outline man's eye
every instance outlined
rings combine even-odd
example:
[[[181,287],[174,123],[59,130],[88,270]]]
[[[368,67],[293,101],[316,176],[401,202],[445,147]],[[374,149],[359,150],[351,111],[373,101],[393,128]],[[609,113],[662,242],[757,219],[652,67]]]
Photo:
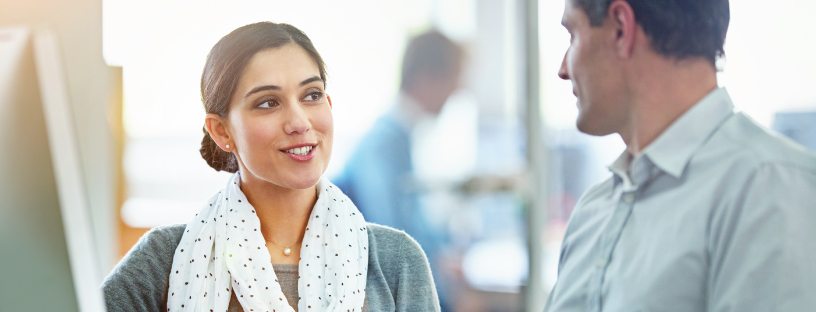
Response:
[[[317,101],[321,99],[323,94],[320,92],[315,92],[308,94],[304,99],[304,100],[311,101]]]

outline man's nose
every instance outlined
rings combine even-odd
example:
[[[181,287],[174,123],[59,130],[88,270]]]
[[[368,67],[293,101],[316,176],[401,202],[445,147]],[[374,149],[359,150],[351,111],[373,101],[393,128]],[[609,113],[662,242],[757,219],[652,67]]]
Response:
[[[558,73],[559,78],[563,79],[564,80],[568,80],[570,79],[567,68],[566,63],[566,52],[565,55],[563,59],[559,70]]]

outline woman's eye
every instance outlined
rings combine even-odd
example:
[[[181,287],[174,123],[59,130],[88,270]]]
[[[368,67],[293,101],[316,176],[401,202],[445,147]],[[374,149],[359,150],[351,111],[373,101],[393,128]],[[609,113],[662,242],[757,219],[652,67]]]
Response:
[[[315,92],[308,94],[304,99],[304,100],[311,101],[317,101],[321,99],[323,94],[320,92]]]
[[[269,108],[274,107],[278,104],[273,100],[266,100],[262,102],[256,107],[263,108]]]

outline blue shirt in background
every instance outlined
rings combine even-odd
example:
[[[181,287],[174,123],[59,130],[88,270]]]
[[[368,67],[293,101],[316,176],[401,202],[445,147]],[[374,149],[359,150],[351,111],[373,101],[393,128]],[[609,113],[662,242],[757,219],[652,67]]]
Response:
[[[411,153],[411,140],[406,123],[399,114],[400,109],[394,109],[379,118],[372,127],[364,136],[359,145],[349,159],[340,175],[332,180],[352,201],[363,215],[366,221],[403,230],[418,242],[428,257],[434,277],[438,286],[440,281],[438,262],[438,257],[445,240],[444,234],[435,230],[426,219],[419,205],[419,195],[414,176]],[[447,310],[447,299],[441,288],[438,294],[443,311]]]

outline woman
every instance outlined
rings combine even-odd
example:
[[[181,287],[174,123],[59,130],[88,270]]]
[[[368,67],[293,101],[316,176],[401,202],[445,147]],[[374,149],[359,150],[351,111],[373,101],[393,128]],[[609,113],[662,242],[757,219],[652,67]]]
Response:
[[[330,98],[325,93],[326,72],[323,61],[306,35],[291,25],[265,22],[240,27],[223,38],[211,50],[202,76],[201,93],[207,114],[201,154],[212,168],[234,173],[224,189],[210,199],[189,224],[155,228],[140,240],[107,278],[103,285],[108,311],[439,311],[438,301],[426,258],[418,244],[403,232],[367,223],[351,201],[322,176],[330,159],[333,137],[333,123]]]

